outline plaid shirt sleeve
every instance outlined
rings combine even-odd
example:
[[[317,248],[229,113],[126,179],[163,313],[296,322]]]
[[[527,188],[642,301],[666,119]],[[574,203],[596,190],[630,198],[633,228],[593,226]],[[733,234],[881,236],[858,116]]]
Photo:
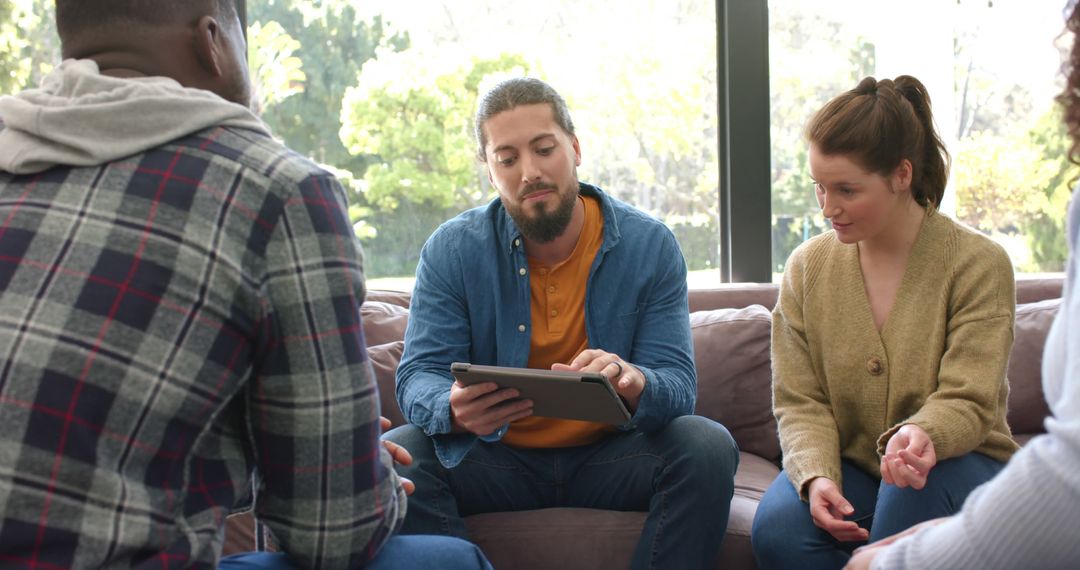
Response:
[[[267,267],[262,287],[264,308],[259,330],[260,359],[256,381],[248,387],[248,423],[262,486],[256,502],[257,517],[270,527],[279,545],[303,568],[358,568],[371,559],[399,527],[404,518],[406,500],[389,455],[379,442],[379,399],[371,365],[367,357],[359,309],[365,292],[360,247],[347,216],[347,204],[341,185],[330,175],[311,175],[299,184],[299,192],[286,201],[267,248]]]

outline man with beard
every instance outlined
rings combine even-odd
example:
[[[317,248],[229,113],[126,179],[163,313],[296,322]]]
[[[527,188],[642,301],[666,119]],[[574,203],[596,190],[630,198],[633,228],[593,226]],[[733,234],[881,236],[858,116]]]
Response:
[[[398,470],[417,484],[402,532],[467,536],[462,517],[476,513],[562,507],[649,511],[634,557],[633,568],[710,568],[725,532],[739,453],[725,427],[692,414],[696,395],[696,378],[688,318],[686,265],[674,236],[662,223],[576,178],[582,151],[564,100],[544,81],[520,77],[499,84],[481,98],[475,121],[479,155],[500,198],[446,222],[427,240],[418,266],[397,387],[398,402],[410,422],[385,436],[411,450],[415,462]],[[633,415],[627,424],[619,426],[533,416],[531,402],[490,382],[465,387],[453,381],[449,365],[455,361],[515,367],[596,372],[606,375]]]

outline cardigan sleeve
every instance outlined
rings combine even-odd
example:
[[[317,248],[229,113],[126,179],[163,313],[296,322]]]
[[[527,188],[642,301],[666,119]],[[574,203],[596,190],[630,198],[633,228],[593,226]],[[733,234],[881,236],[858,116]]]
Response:
[[[816,373],[806,336],[803,314],[804,270],[803,259],[806,249],[801,248],[791,255],[781,285],[779,299],[773,312],[772,333],[773,396],[785,471],[802,498],[807,501],[807,484],[816,477],[827,477],[842,486],[839,441],[839,436],[830,401]]]
[[[956,267],[952,286],[944,294],[950,295],[945,350],[940,363],[936,389],[915,414],[899,422],[881,435],[878,441],[878,452],[883,455],[888,440],[902,425],[913,424],[923,428],[932,440],[938,460],[955,457],[971,452],[986,440],[998,419],[1000,407],[1005,406],[1008,389],[1006,373],[1013,340],[1015,312],[1015,284],[1012,266],[1007,254],[997,244],[987,243],[987,247],[967,253]]]

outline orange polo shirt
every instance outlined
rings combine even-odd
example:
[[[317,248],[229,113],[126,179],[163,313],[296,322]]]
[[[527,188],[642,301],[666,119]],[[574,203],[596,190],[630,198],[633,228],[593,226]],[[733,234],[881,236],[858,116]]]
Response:
[[[584,203],[585,221],[576,246],[569,257],[556,265],[548,266],[530,257],[531,320],[532,326],[530,354],[527,364],[528,368],[549,369],[553,363],[568,363],[589,346],[585,324],[585,298],[588,275],[603,238],[603,220],[598,201],[591,197],[578,197]],[[585,445],[596,441],[616,429],[606,424],[532,416],[512,423],[501,441],[509,445],[527,448],[549,448]]]

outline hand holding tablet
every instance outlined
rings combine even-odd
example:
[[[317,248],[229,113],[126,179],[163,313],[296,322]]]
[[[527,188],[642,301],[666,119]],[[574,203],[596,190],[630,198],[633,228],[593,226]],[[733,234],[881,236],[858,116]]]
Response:
[[[559,371],[453,363],[450,370],[460,384],[467,386],[483,382],[493,382],[501,388],[515,388],[519,393],[519,398],[533,401],[532,415],[598,422],[618,425],[629,421],[631,415],[605,375],[593,372]]]

